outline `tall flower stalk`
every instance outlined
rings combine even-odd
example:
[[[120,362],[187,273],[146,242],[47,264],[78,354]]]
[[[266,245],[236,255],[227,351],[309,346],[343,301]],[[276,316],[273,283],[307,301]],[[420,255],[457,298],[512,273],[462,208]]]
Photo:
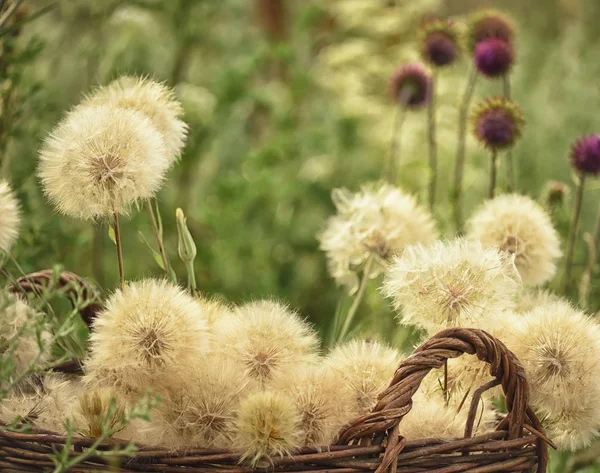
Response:
[[[122,252],[121,235],[119,223],[119,216],[117,212],[113,212],[113,225],[115,242],[117,254],[118,267],[119,273],[119,283],[121,290],[124,286],[125,279],[124,274],[123,257]]]
[[[584,191],[584,187],[587,176],[596,176],[600,175],[600,135],[590,135],[580,138],[574,145],[571,152],[571,164],[578,173],[578,179],[574,205],[574,209],[571,221],[565,263],[565,269],[563,285],[563,291],[566,293],[569,288],[571,281],[575,247],[578,231],[582,207]]]
[[[429,153],[429,191],[428,195],[429,199],[429,208],[433,213],[436,199],[437,177],[437,154],[436,131],[436,100],[435,96],[436,90],[437,75],[434,71],[432,75],[431,86],[431,95],[428,106],[428,131]]]
[[[169,276],[171,275],[170,264],[166,252],[163,238],[162,229],[157,222],[156,216],[154,210],[152,201],[150,199],[146,199],[146,205],[151,223],[156,240],[164,270]]]
[[[510,192],[514,191],[516,187],[516,181],[515,168],[512,149],[510,149],[506,154],[506,161],[507,183],[507,190]],[[511,94],[510,79],[508,75],[504,75],[502,79],[503,81],[503,95],[506,100],[511,100]]]
[[[395,185],[397,180],[397,172],[401,146],[401,131],[407,111],[414,111],[422,108],[429,102],[431,93],[431,76],[422,65],[415,63],[403,66],[395,72],[390,81],[390,94],[398,109],[394,112],[393,127],[390,153],[386,173],[386,179],[390,184]]]
[[[360,283],[352,304],[345,317],[343,325],[337,338],[338,342],[343,341],[347,335],[365,294],[368,284],[373,258],[374,257],[369,257],[366,262],[363,270]]]

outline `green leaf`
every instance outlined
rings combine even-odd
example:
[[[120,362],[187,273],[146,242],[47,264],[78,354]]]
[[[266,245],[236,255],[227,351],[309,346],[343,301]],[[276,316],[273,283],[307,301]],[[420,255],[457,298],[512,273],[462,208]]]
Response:
[[[137,232],[139,233],[141,239],[150,251],[153,257],[153,258],[160,268],[164,271],[166,271],[166,269],[163,264],[162,258],[159,252],[154,249],[146,239],[141,231]]]

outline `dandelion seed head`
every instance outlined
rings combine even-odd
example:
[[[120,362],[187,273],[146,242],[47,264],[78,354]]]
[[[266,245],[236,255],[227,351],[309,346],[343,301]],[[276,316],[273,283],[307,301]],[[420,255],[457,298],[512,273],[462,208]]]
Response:
[[[483,318],[492,314],[499,315],[514,307],[514,298],[521,285],[520,277],[513,261],[513,257],[494,248],[485,248],[478,242],[457,239],[449,242],[437,242],[430,246],[417,245],[406,248],[402,255],[395,258],[388,270],[382,290],[386,296],[392,299],[395,307],[399,312],[399,321],[403,324],[414,325],[425,330],[431,335],[445,328],[459,326],[464,327],[475,326]]]
[[[148,279],[132,283],[115,292],[107,302],[105,310],[96,318],[90,339],[90,353],[85,366],[87,380],[90,384],[113,388],[137,397],[150,388],[159,393],[180,387],[175,373],[188,369],[198,363],[210,350],[210,334],[206,318],[193,298],[178,287],[164,280]]]
[[[112,82],[108,85],[97,89],[94,94],[86,98],[84,105],[103,106],[133,110],[140,112],[147,116],[163,138],[166,149],[166,155],[171,163],[175,162],[180,157],[186,141],[188,126],[182,121],[183,109],[181,104],[177,99],[173,90],[164,84],[143,77],[123,76]]]
[[[377,403],[378,397],[390,384],[402,358],[399,352],[391,348],[376,342],[355,340],[338,346],[327,356],[325,363],[329,368],[338,373],[351,392],[352,398],[351,408],[359,416],[369,413]]]
[[[221,356],[242,366],[248,377],[262,384],[270,380],[275,373],[305,364],[316,362],[319,344],[318,337],[312,328],[287,306],[273,301],[265,300],[249,303],[235,309],[231,315],[220,319],[214,324],[215,342],[215,351]]]
[[[242,460],[249,462],[251,466],[256,467],[268,466],[274,459],[290,455],[301,446],[301,434],[298,428],[301,422],[301,418],[292,399],[283,394],[270,391],[262,391],[250,395],[242,401],[237,415],[234,440],[233,446],[242,453]]]
[[[333,193],[333,200],[338,213],[329,219],[324,230],[319,236],[321,249],[326,253],[330,275],[340,284],[344,286],[352,293],[358,289],[358,272],[363,269],[367,260],[371,259],[368,277],[374,278],[383,272],[389,261],[395,254],[399,253],[408,245],[419,243],[428,244],[434,242],[437,236],[434,219],[429,211],[417,203],[414,197],[392,186],[386,184],[379,186],[366,186],[355,194],[343,189],[336,189]]]
[[[576,407],[585,393],[595,386],[600,375],[600,327],[584,313],[576,309],[566,301],[556,301],[537,307],[522,316],[520,324],[515,326],[509,346],[523,364],[529,381],[532,403],[558,412]]]
[[[153,197],[160,187],[169,164],[161,136],[148,118],[140,112],[103,106],[79,106],[67,114],[45,141],[40,151],[38,172],[45,194],[61,213],[76,218],[92,220],[108,216],[114,212],[127,215],[132,205],[141,200]]]
[[[563,300],[560,296],[546,289],[542,289],[533,287],[524,287],[519,293],[517,297],[515,311],[520,314],[524,314],[533,310],[540,306],[545,306],[549,304]]]
[[[18,237],[21,222],[20,209],[18,201],[8,182],[0,179],[0,253],[10,253],[11,250]]]
[[[356,415],[352,408],[352,394],[341,378],[340,374],[328,366],[318,365],[309,365],[296,370],[281,372],[276,376],[270,386],[272,390],[286,394],[293,400],[300,415],[301,446],[320,447],[331,444],[342,427]]]
[[[98,438],[105,433],[105,426],[111,430],[115,430],[118,438],[118,428],[123,416],[130,406],[129,400],[123,397],[121,393],[115,390],[108,388],[96,388],[82,392],[75,405],[74,420],[74,425],[77,432],[81,435],[93,438]]]
[[[514,255],[515,263],[525,286],[537,286],[547,282],[556,274],[556,261],[562,254],[560,247],[560,239],[558,233],[555,229],[549,216],[540,205],[527,196],[515,194],[504,194],[486,202],[477,210],[467,223],[467,238],[478,241],[485,247],[495,247]]]

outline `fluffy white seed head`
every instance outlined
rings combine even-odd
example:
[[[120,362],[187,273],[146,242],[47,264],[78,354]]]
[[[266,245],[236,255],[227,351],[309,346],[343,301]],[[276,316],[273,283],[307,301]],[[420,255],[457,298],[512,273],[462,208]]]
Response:
[[[544,306],[550,303],[557,302],[563,300],[560,296],[548,290],[532,287],[524,287],[519,293],[517,297],[515,310],[517,313],[524,314],[540,306]]]
[[[270,391],[264,391],[252,394],[242,401],[236,421],[234,443],[234,447],[242,453],[242,460],[249,462],[251,466],[265,467],[271,463],[274,458],[290,455],[301,446],[301,435],[299,427],[301,421],[301,417],[292,399],[283,394]]]
[[[576,405],[561,410],[549,409],[543,406],[536,406],[536,411],[541,419],[545,434],[554,442],[560,451],[575,451],[589,446],[600,434],[600,404],[598,400],[600,393],[597,388],[583,394]]]
[[[50,372],[42,374],[34,374],[27,377],[14,389],[9,392],[6,398],[0,401],[0,420],[10,423],[16,421],[60,433],[65,433],[64,422],[71,414],[71,410],[77,399],[76,383],[71,382],[66,376]]]
[[[486,202],[479,208],[467,223],[467,237],[480,242],[486,247],[496,247],[515,255],[515,263],[525,285],[530,286],[537,286],[550,280],[556,274],[556,261],[562,255],[559,236],[553,225],[547,212],[537,203],[529,197],[517,194],[504,194]]]
[[[209,330],[206,318],[193,298],[178,287],[164,280],[148,279],[132,283],[119,290],[108,300],[105,310],[96,318],[90,339],[90,354],[85,364],[86,380],[92,385],[114,388],[136,396],[144,394],[149,387],[159,393],[170,389],[177,390],[180,386],[178,374],[198,364],[210,349]]]
[[[43,315],[38,313],[23,300],[2,290],[0,294],[0,357],[3,363],[11,363],[15,376],[23,373],[34,362],[34,368],[42,368],[51,355],[51,348],[50,344],[51,336],[48,326],[43,319]],[[0,379],[0,387],[4,383]]]
[[[230,448],[233,438],[235,423],[235,417],[242,399],[251,389],[242,369],[232,362],[209,356],[206,361],[196,365],[194,369],[181,374],[186,377],[182,382],[185,389],[171,392],[165,399],[152,419],[148,432],[148,437],[152,442],[171,449],[190,448]]]
[[[327,356],[325,363],[341,377],[341,382],[346,384],[352,395],[351,409],[357,416],[369,413],[377,403],[378,397],[390,384],[402,358],[398,351],[376,342],[355,340],[338,346]]]
[[[415,197],[385,183],[379,186],[365,186],[360,192],[352,193],[345,189],[334,190],[332,197],[338,213],[329,219],[326,227],[319,237],[321,249],[326,253],[330,273],[340,285],[346,286],[351,292],[355,292],[358,286],[358,274],[367,260],[371,258],[369,277],[375,277],[382,272],[392,256],[402,251],[406,246],[419,243],[428,244],[436,240],[437,234],[434,221],[428,210],[417,204]]]
[[[514,307],[514,298],[520,286],[520,279],[511,255],[492,248],[485,248],[478,242],[457,239],[449,242],[437,242],[428,247],[420,245],[408,247],[401,256],[394,259],[387,272],[383,288],[384,295],[392,299],[402,324],[414,325],[424,329],[431,335],[445,328],[459,326],[475,326],[481,318],[500,314]]]
[[[101,106],[79,106],[69,113],[56,127],[46,140],[40,151],[39,174],[46,195],[60,212],[71,217],[89,220],[105,217],[114,213],[127,214],[133,204],[142,199],[153,197],[160,187],[169,164],[163,139],[150,120],[139,111]]]
[[[20,207],[17,199],[8,183],[4,180],[0,180],[0,253],[10,253],[11,250],[18,236],[20,227]]]
[[[120,437],[119,432],[122,426],[120,425],[124,414],[130,406],[130,401],[123,396],[122,393],[110,388],[92,388],[81,393],[76,402],[74,412],[74,425],[77,432],[81,435],[93,438],[97,438],[109,431],[114,432],[116,437]]]
[[[98,88],[95,92],[84,101],[83,105],[103,106],[133,110],[140,112],[147,116],[163,138],[166,149],[166,155],[170,163],[174,162],[180,157],[185,144],[188,130],[187,124],[182,121],[183,109],[181,104],[177,99],[172,89],[166,85],[143,77],[123,76],[112,82],[107,86]]]
[[[515,326],[513,336],[509,346],[521,361],[525,369],[530,387],[532,403],[538,406],[545,406],[547,410],[559,412],[577,407],[587,392],[596,386],[600,377],[600,328],[597,323],[582,312],[574,308],[567,302],[553,302],[535,309],[523,316],[519,325]],[[600,397],[597,402],[600,407]]]
[[[218,320],[214,326],[215,343],[214,348],[223,358],[228,359],[242,366],[249,377],[263,384],[269,381],[275,373],[295,368],[303,364],[316,362],[319,343],[318,337],[312,328],[295,313],[286,306],[272,301],[257,301],[236,308],[233,313]]]
[[[356,415],[352,408],[353,397],[349,388],[343,381],[339,373],[328,366],[313,365],[301,368],[279,373],[270,385],[273,390],[286,394],[293,400],[301,418],[300,424],[301,440],[301,446],[319,447],[331,445],[340,429]]]
[[[232,314],[233,308],[229,305],[217,299],[199,296],[195,298],[197,303],[200,307],[205,316],[210,327],[214,327],[215,323],[225,317]]]

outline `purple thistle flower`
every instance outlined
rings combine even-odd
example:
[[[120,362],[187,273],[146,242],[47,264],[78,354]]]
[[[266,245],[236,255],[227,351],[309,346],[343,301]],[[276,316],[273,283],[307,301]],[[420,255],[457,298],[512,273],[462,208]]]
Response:
[[[500,77],[507,74],[514,62],[514,50],[510,43],[505,42],[499,39],[488,39],[481,42],[476,46],[474,58],[475,65],[480,73],[487,77],[492,78]]]
[[[490,149],[503,149],[512,147],[522,134],[522,129],[524,125],[524,121],[521,110],[513,103],[503,98],[493,98],[487,100],[480,105],[475,112],[474,119],[474,129],[477,139]]]
[[[443,67],[452,64],[458,56],[458,46],[456,42],[453,38],[442,32],[438,31],[432,33],[426,37],[423,43],[423,55],[431,64],[439,67]]]
[[[589,135],[581,138],[573,145],[571,155],[571,163],[575,169],[584,174],[599,175],[600,173],[600,135]]]
[[[431,78],[429,74],[421,64],[413,63],[402,67],[395,72],[392,77],[390,83],[390,93],[393,99],[403,107],[414,110],[421,108],[428,103],[430,97],[431,85]]]
[[[498,11],[490,10],[476,13],[469,21],[467,32],[467,37],[468,47],[471,52],[474,52],[476,47],[479,43],[488,39],[497,39],[513,45],[515,33],[515,28],[510,18]]]

